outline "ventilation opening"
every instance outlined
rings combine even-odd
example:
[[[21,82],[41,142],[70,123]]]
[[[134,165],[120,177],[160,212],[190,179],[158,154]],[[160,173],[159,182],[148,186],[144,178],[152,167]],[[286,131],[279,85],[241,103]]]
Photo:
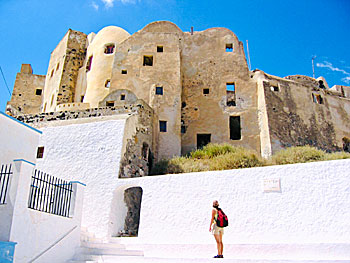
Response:
[[[203,147],[211,142],[211,134],[197,134],[197,149],[199,149],[203,148]]]
[[[163,87],[156,87],[156,95],[163,95]]]
[[[43,158],[44,151],[44,147],[42,146],[41,146],[37,148],[37,154],[36,158],[39,158],[37,159],[42,158]]]
[[[126,96],[125,94],[121,94],[120,99],[121,100],[125,100]]]
[[[39,96],[42,94],[42,89],[36,89],[36,90],[35,94]]]
[[[240,116],[230,116],[229,121],[230,135],[230,139],[233,140],[240,140],[241,138],[241,129]]]
[[[317,94],[314,94],[313,92],[312,96],[313,102],[319,104],[323,104],[323,99],[321,95]]]
[[[229,83],[226,83],[226,92],[227,102],[227,106],[236,106],[236,100],[235,87],[235,83],[233,82]]]
[[[227,43],[226,46],[226,52],[233,52],[233,44],[231,43]]]
[[[121,74],[127,74],[127,70],[123,70],[122,69]]]
[[[80,101],[81,102],[83,102],[84,98],[84,95],[82,95]]]
[[[114,101],[107,101],[106,104],[107,107],[113,107],[114,105]]]
[[[203,89],[203,93],[204,95],[208,95],[209,94],[209,90],[210,89],[207,88]]]
[[[163,51],[163,46],[157,46],[157,51],[158,53],[162,53]]]
[[[143,61],[143,66],[153,66],[153,56],[144,56]]]

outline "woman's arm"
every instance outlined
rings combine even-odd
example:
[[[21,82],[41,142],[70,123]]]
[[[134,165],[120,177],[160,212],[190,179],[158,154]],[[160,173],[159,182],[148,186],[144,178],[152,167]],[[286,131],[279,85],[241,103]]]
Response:
[[[211,232],[211,228],[214,221],[215,216],[216,212],[216,211],[214,208],[212,211],[212,215],[210,223],[209,232]]]

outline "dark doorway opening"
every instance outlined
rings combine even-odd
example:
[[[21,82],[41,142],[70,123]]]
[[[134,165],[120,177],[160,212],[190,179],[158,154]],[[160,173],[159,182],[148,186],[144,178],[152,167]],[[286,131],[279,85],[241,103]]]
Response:
[[[230,116],[229,122],[230,134],[230,139],[233,140],[240,140],[241,138],[241,129],[240,116]]]
[[[197,149],[199,149],[203,148],[203,147],[211,142],[211,134],[197,134]]]
[[[143,192],[141,187],[133,187],[126,189],[124,193],[124,201],[128,209],[126,219],[125,217],[124,231],[122,231],[121,236],[136,236],[138,235],[140,216],[141,206],[142,196],[142,192]]]

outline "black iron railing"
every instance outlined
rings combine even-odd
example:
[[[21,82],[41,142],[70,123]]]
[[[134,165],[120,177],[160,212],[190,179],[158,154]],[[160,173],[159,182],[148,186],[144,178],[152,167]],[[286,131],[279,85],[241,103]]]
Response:
[[[0,205],[6,204],[6,200],[7,192],[8,191],[10,178],[13,173],[12,172],[12,166],[11,164],[9,165],[1,165],[0,176]]]
[[[32,209],[61,216],[67,217],[71,216],[69,214],[71,203],[72,191],[72,184],[66,181],[49,175],[38,170],[34,170],[32,177],[30,193],[28,207]]]

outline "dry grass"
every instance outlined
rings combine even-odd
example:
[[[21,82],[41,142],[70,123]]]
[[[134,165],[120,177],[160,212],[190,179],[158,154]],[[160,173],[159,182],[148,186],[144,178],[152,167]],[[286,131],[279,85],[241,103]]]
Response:
[[[350,153],[341,152],[327,153],[314,147],[308,146],[291,147],[280,151],[273,155],[269,161],[263,160],[253,151],[240,147],[236,147],[226,144],[209,144],[201,149],[191,153],[186,157],[178,157],[168,160],[162,160],[153,167],[151,174],[156,175],[164,174],[185,173],[205,171],[222,170],[256,167],[270,165],[277,165],[329,160],[344,159],[350,158]]]

